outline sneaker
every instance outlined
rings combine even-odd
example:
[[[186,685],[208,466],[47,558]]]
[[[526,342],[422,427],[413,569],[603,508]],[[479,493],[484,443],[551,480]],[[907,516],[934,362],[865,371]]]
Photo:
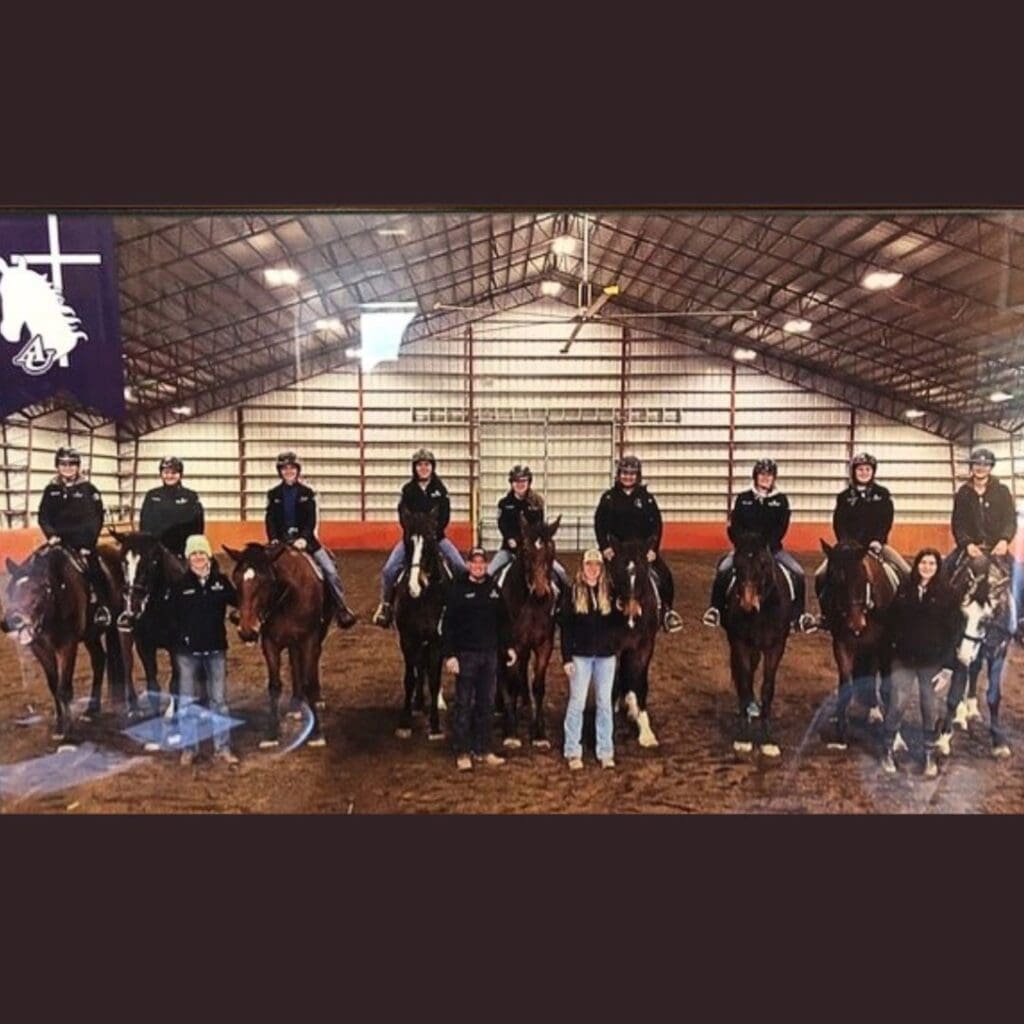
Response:
[[[895,774],[897,770],[894,758],[891,749],[886,749],[882,756],[881,764],[883,772],[890,775]]]
[[[603,769],[614,769],[616,765],[614,758],[611,756],[599,759],[600,764]]]
[[[239,764],[239,758],[228,748],[216,751],[215,758],[229,765],[235,765]]]
[[[471,757],[467,754],[460,754],[456,760],[456,766],[458,771],[463,772],[472,770],[473,764]]]
[[[709,607],[703,615],[701,620],[702,624],[711,627],[716,627],[720,626],[720,621],[721,617],[718,609],[714,607]]]
[[[583,769],[584,765],[583,761],[581,757],[575,757],[567,759],[568,768],[572,771],[578,771]]]
[[[336,612],[336,620],[339,627],[343,629],[352,628],[358,621],[356,617],[346,605],[342,604]]]
[[[683,627],[683,623],[679,614],[674,609],[668,609],[665,613],[663,619],[663,629],[669,633],[674,633],[680,631]]]
[[[392,609],[390,604],[386,602],[381,602],[378,606],[374,614],[372,623],[383,628],[389,628],[392,622]]]
[[[473,760],[477,763],[481,763],[490,766],[499,766],[506,763],[506,759],[489,751],[486,755],[473,755]]]
[[[192,765],[195,759],[195,754],[190,750],[185,750],[181,753],[179,761],[180,765],[186,767]]]
[[[105,605],[97,605],[94,615],[94,623],[101,627],[111,626],[112,618],[110,611]]]

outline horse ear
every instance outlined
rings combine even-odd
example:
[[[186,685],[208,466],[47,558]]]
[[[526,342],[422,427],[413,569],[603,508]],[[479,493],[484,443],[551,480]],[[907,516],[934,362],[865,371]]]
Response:
[[[226,545],[222,545],[222,549],[234,562],[238,562],[241,558],[242,554],[240,551],[233,549]]]
[[[16,575],[19,567],[11,558],[7,557],[5,561],[8,574],[12,576]]]
[[[819,538],[820,543],[823,553],[828,557],[831,553],[834,547],[830,545],[823,539]]]
[[[558,530],[563,516],[560,513],[553,522],[549,525],[548,534],[549,539],[554,537]]]

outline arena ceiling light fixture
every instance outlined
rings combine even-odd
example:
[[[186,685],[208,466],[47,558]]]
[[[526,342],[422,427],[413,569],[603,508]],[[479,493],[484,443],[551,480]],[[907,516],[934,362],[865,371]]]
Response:
[[[756,359],[758,354],[756,350],[743,347],[737,347],[732,350],[732,358],[737,361],[742,362],[748,362]]]
[[[418,305],[414,302],[362,303],[360,317],[361,361],[364,371],[371,371],[378,363],[397,359],[405,329],[418,313]]]
[[[1011,393],[1001,390],[994,390],[988,397],[989,402],[1000,403],[1012,400],[1015,396]]]
[[[342,326],[340,319],[336,318],[322,318],[316,320],[314,325],[316,330],[326,331],[333,330],[340,330]]]
[[[570,256],[576,254],[579,242],[573,235],[564,234],[555,237],[551,243],[551,249],[554,254],[564,256]]]
[[[404,237],[408,235],[408,229],[404,228],[381,228],[377,230],[377,234],[384,237]]]
[[[556,281],[552,280],[544,280],[541,284],[540,289],[542,294],[547,297],[557,297],[563,290],[563,285]]]
[[[265,280],[270,286],[292,285],[297,284],[300,279],[299,273],[291,267],[278,267],[276,268],[264,268],[264,275]]]
[[[809,320],[802,318],[794,318],[787,321],[782,328],[786,333],[795,334],[801,334],[806,333],[811,329],[812,324]]]
[[[190,415],[193,411],[191,406],[187,405],[183,405],[179,406],[175,406],[171,408],[171,412],[178,415],[185,416]]]
[[[873,269],[863,275],[860,282],[861,286],[869,290],[875,291],[889,289],[899,283],[903,276],[901,272]]]
[[[905,418],[910,419],[920,419],[926,415],[925,411],[914,408],[909,408],[904,413]]]

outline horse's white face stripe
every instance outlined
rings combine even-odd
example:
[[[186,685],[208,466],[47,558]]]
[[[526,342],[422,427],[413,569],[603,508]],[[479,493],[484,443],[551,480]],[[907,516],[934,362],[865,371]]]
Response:
[[[129,588],[134,585],[140,560],[140,556],[134,552],[128,552],[125,557],[125,582]]]
[[[15,585],[17,587],[21,586],[29,582],[28,577],[23,577],[16,582]]]
[[[543,544],[541,540],[537,539],[536,541],[535,539],[535,547],[537,550],[541,550],[543,548]]]
[[[255,578],[256,574],[255,569],[250,567],[245,570],[242,577],[243,581],[250,581]]]

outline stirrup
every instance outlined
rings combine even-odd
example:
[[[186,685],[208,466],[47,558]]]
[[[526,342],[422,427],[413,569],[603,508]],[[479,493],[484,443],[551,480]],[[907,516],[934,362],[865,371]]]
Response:
[[[809,634],[817,631],[818,625],[816,617],[807,612],[801,614],[796,623],[796,631],[805,634]]]
[[[710,607],[704,613],[701,620],[702,624],[711,627],[718,627],[721,623],[721,616],[719,610],[714,607]]]
[[[375,612],[372,620],[374,624],[386,629],[391,625],[392,617],[392,612],[391,605],[387,602],[381,602],[378,606]]]
[[[103,627],[111,626],[112,618],[109,608],[104,605],[97,605],[94,613],[93,620],[94,624]]]
[[[683,627],[683,621],[677,612],[672,609],[668,609],[664,614],[663,619],[663,629],[668,633],[674,633],[680,631]]]

